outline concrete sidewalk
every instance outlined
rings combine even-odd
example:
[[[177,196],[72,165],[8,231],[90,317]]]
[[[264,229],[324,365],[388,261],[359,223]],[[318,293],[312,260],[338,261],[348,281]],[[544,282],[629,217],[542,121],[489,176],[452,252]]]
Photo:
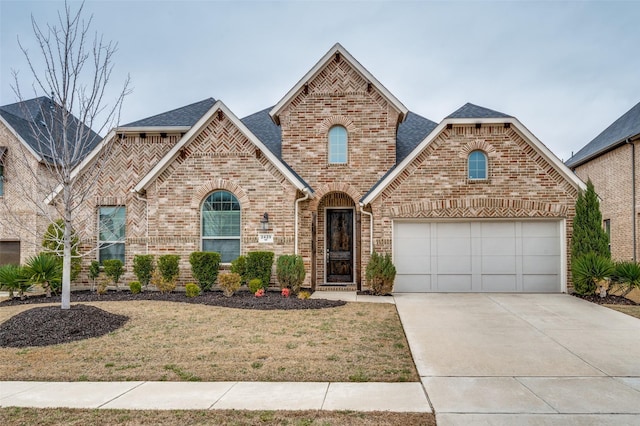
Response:
[[[153,410],[180,409],[295,410],[339,410],[407,412],[432,412],[421,383],[340,383],[318,382],[35,382],[16,381],[12,382],[0,382],[0,407],[34,407],[38,408],[59,407],[94,409],[149,409]]]

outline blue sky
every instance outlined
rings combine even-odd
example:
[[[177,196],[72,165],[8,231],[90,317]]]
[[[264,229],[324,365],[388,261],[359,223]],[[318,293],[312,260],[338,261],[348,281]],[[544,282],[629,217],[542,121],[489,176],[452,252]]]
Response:
[[[122,124],[208,98],[220,99],[240,118],[276,103],[338,41],[410,110],[438,122],[468,101],[515,116],[560,158],[566,160],[640,100],[640,1],[575,1],[571,2],[477,1],[212,1],[86,0],[85,15],[94,14],[93,29],[118,44],[111,96],[119,90],[127,74],[131,75],[133,91],[124,101]],[[31,76],[17,44],[17,36],[33,55],[37,54],[30,22],[31,14],[39,24],[55,23],[63,1],[0,0],[0,101],[2,105],[14,102],[12,70],[17,70],[24,98],[33,97]],[[73,9],[80,4],[71,0]]]

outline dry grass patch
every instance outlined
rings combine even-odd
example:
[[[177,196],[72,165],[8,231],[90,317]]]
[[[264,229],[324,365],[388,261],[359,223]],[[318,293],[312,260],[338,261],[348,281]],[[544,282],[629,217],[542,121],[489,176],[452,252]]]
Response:
[[[136,425],[253,425],[261,424],[278,425],[314,425],[397,426],[414,425],[435,426],[436,422],[433,414],[423,413],[356,412],[314,411],[273,411],[203,410],[184,411],[114,410],[46,409],[14,408],[0,408],[0,425],[19,425],[36,424],[45,426],[62,425],[114,424],[131,426]]]
[[[613,309],[626,314],[640,319],[640,305],[604,305],[607,307],[611,309]]]
[[[2,380],[89,381],[165,380],[170,381],[373,381],[390,382],[419,380],[395,307],[389,304],[351,303],[340,307],[316,310],[263,311],[234,309],[183,303],[148,301],[130,302],[104,302],[88,303],[109,312],[131,317],[121,329],[102,337],[47,347],[0,348],[0,365]],[[0,308],[0,322],[35,306],[21,305]]]

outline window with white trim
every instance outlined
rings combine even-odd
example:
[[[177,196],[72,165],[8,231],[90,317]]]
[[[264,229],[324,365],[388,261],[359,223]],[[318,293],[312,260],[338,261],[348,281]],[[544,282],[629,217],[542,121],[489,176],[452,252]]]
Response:
[[[471,180],[482,180],[487,179],[488,173],[488,166],[487,157],[484,152],[479,150],[475,150],[470,153],[468,157],[468,178]]]
[[[221,263],[229,263],[236,259],[240,254],[241,209],[238,199],[230,192],[221,190],[211,193],[205,200],[202,206],[202,250],[209,252],[217,252],[221,254]]]
[[[348,140],[348,136],[346,128],[338,125],[332,127],[329,131],[328,138],[329,150],[329,164],[347,164]]]
[[[101,265],[104,260],[113,259],[120,259],[124,265],[125,259],[125,240],[126,218],[126,210],[124,206],[99,206],[99,234],[98,238],[99,260]]]
[[[0,165],[0,197],[4,195],[4,166],[1,162]]]

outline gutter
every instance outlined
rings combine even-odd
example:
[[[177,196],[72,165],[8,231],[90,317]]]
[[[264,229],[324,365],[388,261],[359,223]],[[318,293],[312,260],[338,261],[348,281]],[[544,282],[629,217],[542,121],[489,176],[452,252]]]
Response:
[[[636,182],[635,151],[635,144],[631,140],[631,138],[627,138],[626,143],[631,146],[631,157],[632,165],[631,169],[632,175],[632,185],[631,183],[632,191],[632,236],[633,255],[632,259],[635,263],[637,259],[637,236],[636,213]]]
[[[370,222],[370,254],[373,254],[374,249],[373,242],[373,217],[372,213],[370,213],[364,210],[364,205],[361,201],[359,204],[361,213],[365,214],[365,215],[369,216]]]
[[[305,195],[301,198],[295,200],[294,207],[294,254],[298,256],[298,220],[299,204],[300,202],[308,200],[310,196],[308,189],[305,187],[302,191]]]

